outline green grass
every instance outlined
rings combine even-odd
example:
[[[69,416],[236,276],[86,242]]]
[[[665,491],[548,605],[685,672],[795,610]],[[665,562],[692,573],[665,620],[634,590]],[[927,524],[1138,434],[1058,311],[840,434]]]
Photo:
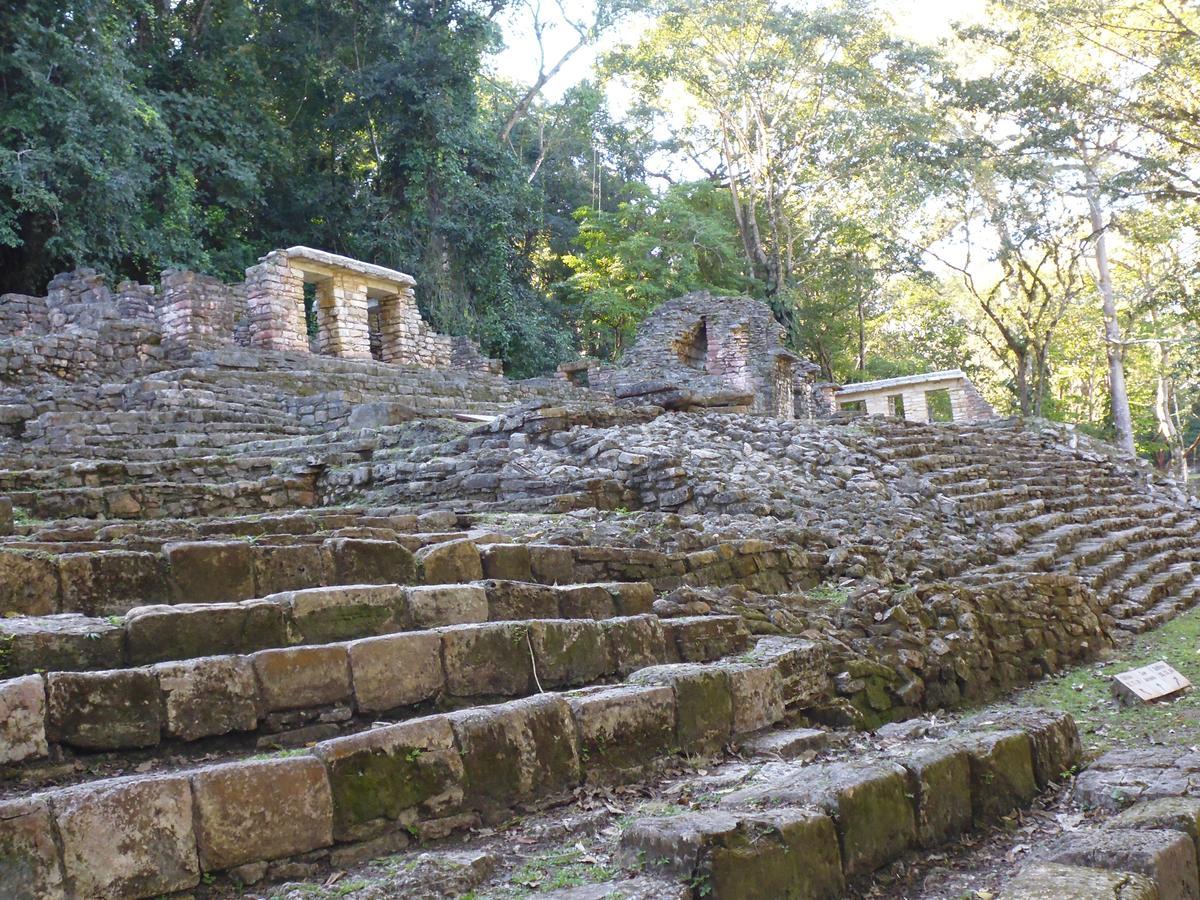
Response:
[[[1068,670],[1025,691],[1014,698],[1021,706],[1043,706],[1070,712],[1078,723],[1087,753],[1095,754],[1117,746],[1144,746],[1147,742],[1200,743],[1200,692],[1193,688],[1170,700],[1125,706],[1117,703],[1111,692],[1111,677],[1127,670],[1162,660],[1170,664],[1194,684],[1200,684],[1200,608],[1177,618],[1158,629],[1139,636],[1128,644],[1118,648],[1109,660]]]
[[[509,878],[510,886],[494,896],[523,897],[555,890],[605,882],[615,878],[617,870],[607,866],[587,861],[586,854],[577,848],[546,852],[533,857],[516,869]]]
[[[805,596],[823,606],[844,606],[849,600],[849,590],[832,582],[826,582],[804,591]]]

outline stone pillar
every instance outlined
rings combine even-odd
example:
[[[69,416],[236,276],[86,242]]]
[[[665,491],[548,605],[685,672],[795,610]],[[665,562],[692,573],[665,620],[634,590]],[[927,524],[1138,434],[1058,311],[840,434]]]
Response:
[[[246,296],[249,342],[252,347],[270,350],[309,352],[304,311],[303,275],[291,268],[285,253],[277,250],[262,258],[259,264],[246,270]]]
[[[365,284],[347,275],[338,274],[317,283],[318,350],[321,354],[347,358],[370,358],[367,289]]]
[[[904,389],[902,393],[906,420],[911,421],[925,423],[929,421],[929,412],[923,387]]]
[[[420,328],[421,319],[411,289],[380,298],[379,303],[380,329],[382,345],[382,361],[386,363],[399,364],[416,364],[416,343]]]
[[[879,393],[869,393],[863,396],[866,414],[873,415],[884,416],[891,415],[891,410],[886,395]]]

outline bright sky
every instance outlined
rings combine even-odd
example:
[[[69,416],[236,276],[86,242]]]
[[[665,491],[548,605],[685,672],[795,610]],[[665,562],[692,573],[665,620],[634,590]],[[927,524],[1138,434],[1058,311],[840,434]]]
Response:
[[[888,10],[896,21],[897,33],[914,41],[933,44],[951,34],[951,25],[955,22],[978,23],[984,19],[985,0],[889,0],[880,4],[880,8]],[[528,84],[537,76],[537,44],[533,37],[531,17],[526,7],[518,7],[504,24],[508,47],[492,61],[497,74]],[[631,21],[604,38],[597,47],[584,48],[564,66],[545,91],[547,98],[555,99],[572,85],[588,76],[596,56],[615,45],[635,39],[644,22]],[[558,13],[554,0],[540,0],[544,16],[551,24],[546,28],[547,68],[575,41],[575,33],[561,21],[555,23]],[[565,0],[564,6],[573,11],[587,5],[577,0]]]

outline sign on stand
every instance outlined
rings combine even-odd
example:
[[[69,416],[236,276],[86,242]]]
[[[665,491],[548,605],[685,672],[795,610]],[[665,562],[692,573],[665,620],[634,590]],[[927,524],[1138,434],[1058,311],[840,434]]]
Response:
[[[1190,681],[1168,664],[1162,661],[1115,675],[1113,681],[1113,693],[1124,702],[1142,701],[1149,702],[1165,698],[1191,687]]]

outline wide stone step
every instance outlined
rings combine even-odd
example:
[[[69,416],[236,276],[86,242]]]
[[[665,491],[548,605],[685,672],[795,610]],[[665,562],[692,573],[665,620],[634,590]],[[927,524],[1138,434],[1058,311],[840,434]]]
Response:
[[[784,669],[803,667],[807,645],[797,641],[791,659],[746,657],[744,662],[664,665],[645,670],[635,684],[543,695],[406,721],[323,742],[300,754],[181,769],[139,777],[104,779],[13,798],[0,804],[0,841],[8,863],[35,897],[64,890],[72,896],[149,896],[196,887],[205,874],[302,855],[328,858],[330,848],[378,839],[402,829],[426,839],[510,816],[514,807],[564,796],[584,785],[636,780],[675,753],[712,755],[733,738],[771,725],[783,716]],[[124,840],[114,849],[110,836],[117,823]]]
[[[710,549],[681,553],[606,547],[503,544],[493,531],[461,534],[415,535],[393,540],[344,537],[309,543],[270,544],[253,540],[187,541],[166,544],[160,552],[126,550],[57,554],[0,549],[0,613],[34,615],[74,612],[96,615],[122,614],[134,607],[164,603],[204,603],[237,602],[283,591],[326,586],[364,584],[465,583],[488,577],[556,584],[646,580],[658,588],[739,584],[774,593],[818,582],[826,556],[751,540],[721,543]]]
[[[964,729],[940,740],[906,742],[885,753],[862,754],[853,759],[808,764],[778,763],[765,765],[746,786],[725,795],[714,808],[668,816],[639,818],[623,830],[618,861],[626,867],[664,875],[697,888],[697,894],[716,898],[781,897],[837,898],[846,895],[846,886],[914,850],[932,851],[1027,805],[1080,758],[1078,733],[1071,717],[1031,709],[1023,721],[1019,716],[990,729]]]
[[[702,663],[745,650],[750,634],[737,616],[689,617],[665,620],[645,615],[603,619],[540,619],[462,624],[348,641],[262,650],[246,655],[214,655],[141,667],[87,672],[49,672],[0,682],[0,703],[9,713],[0,763],[29,763],[51,755],[136,750],[223,736],[258,739],[259,746],[295,745],[376,721],[401,718],[432,708],[450,708],[601,682],[647,667],[684,661]]]
[[[349,585],[288,591],[238,603],[179,604],[136,607],[124,615],[101,617],[70,614],[0,618],[0,679],[44,671],[83,671],[120,668],[159,662],[376,636],[439,626],[542,618],[601,619],[650,613],[656,593],[647,582],[552,585],[493,579],[449,585]]]

